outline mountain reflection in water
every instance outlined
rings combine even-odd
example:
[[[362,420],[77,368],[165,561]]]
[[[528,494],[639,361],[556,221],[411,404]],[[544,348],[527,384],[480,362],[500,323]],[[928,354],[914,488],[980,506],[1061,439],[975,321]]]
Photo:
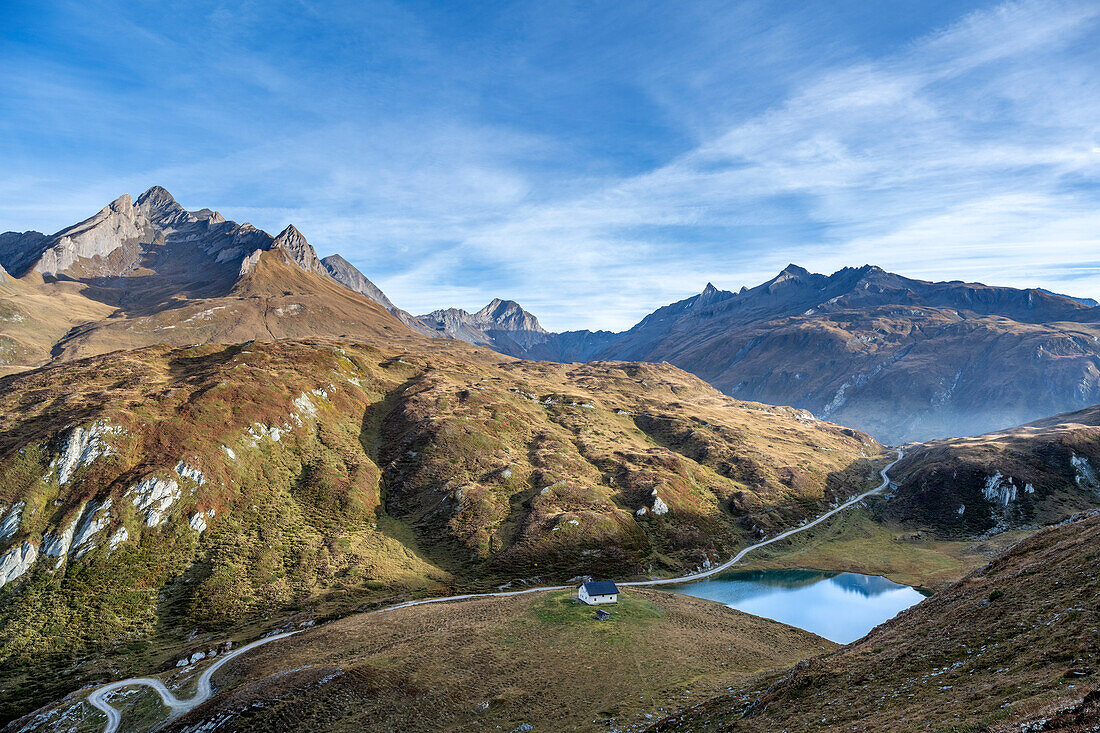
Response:
[[[793,569],[731,572],[703,581],[668,587],[671,591],[720,602],[738,610],[778,621],[807,630],[839,643],[848,643],[861,637],[874,627],[923,599],[924,595],[915,589],[878,576]]]

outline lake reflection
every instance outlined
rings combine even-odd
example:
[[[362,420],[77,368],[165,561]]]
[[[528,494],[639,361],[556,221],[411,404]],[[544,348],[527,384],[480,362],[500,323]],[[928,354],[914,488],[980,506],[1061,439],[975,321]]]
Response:
[[[706,580],[665,588],[671,591],[720,602],[738,610],[778,621],[807,630],[836,642],[846,644],[863,636],[874,627],[926,597],[919,591],[878,576],[795,569],[730,572]]]

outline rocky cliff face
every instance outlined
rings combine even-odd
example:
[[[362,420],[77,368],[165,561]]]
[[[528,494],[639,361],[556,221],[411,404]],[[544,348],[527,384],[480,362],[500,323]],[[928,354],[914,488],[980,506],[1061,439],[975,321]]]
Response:
[[[299,229],[290,224],[274,237],[246,223],[239,225],[208,209],[186,211],[164,188],[155,185],[133,201],[125,194],[87,220],[49,236],[34,232],[18,233],[10,232],[0,235],[0,264],[17,278],[32,272],[50,279],[80,280],[96,287],[95,297],[103,297],[100,291],[108,287],[124,291],[131,302],[144,291],[156,290],[160,296],[167,290],[214,284],[208,291],[227,290],[239,275],[251,271],[259,252],[282,250],[290,262],[307,272],[331,278],[367,295],[388,309],[394,307],[382,293],[342,258],[326,267]],[[129,278],[119,284],[110,278]]]
[[[323,275],[330,274],[327,269],[318,258],[315,251],[302,234],[292,225],[288,225],[272,242],[271,248],[281,248],[288,256],[290,260],[305,271]]]
[[[334,279],[355,291],[365,295],[392,312],[396,307],[381,290],[348,261],[338,254],[334,254],[320,260],[328,274]]]

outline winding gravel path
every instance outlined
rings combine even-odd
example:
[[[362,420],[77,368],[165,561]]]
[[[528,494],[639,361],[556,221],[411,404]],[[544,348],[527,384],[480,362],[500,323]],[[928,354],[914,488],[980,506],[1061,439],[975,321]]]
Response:
[[[106,695],[125,687],[145,685],[154,689],[171,712],[173,718],[183,714],[204,702],[213,696],[211,678],[222,666],[234,658],[264,644],[291,636],[303,630],[298,630],[269,636],[243,646],[221,657],[200,675],[195,695],[187,700],[178,699],[158,678],[132,678],[118,681],[98,688],[88,695],[88,703],[106,714],[108,720],[103,733],[115,733],[121,721],[121,712],[106,702]],[[721,573],[742,560],[751,551],[786,538],[810,528],[865,499],[884,490],[889,484],[888,472],[905,454],[899,449],[895,460],[880,470],[882,482],[879,486],[855,497],[809,522],[743,549],[729,561],[708,570],[673,578],[639,581],[619,582],[618,586],[652,586],[693,582]],[[559,585],[498,592],[465,594],[409,601],[371,612],[381,613],[414,606],[483,597],[503,597],[570,588],[574,585]]]

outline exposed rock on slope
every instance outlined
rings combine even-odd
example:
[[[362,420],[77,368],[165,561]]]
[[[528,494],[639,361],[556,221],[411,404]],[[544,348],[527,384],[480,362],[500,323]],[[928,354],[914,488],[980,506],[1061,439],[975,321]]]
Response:
[[[894,470],[900,488],[884,509],[887,518],[949,534],[976,534],[996,528],[1055,522],[1074,512],[1100,504],[1100,405],[1081,411],[1059,415],[1013,429],[975,437],[935,441],[912,448]]]
[[[716,731],[836,730],[859,731],[970,730],[999,731],[1094,730],[1100,721],[1093,678],[1100,663],[1098,640],[1100,633],[1100,515],[1095,514],[1035,534],[983,568],[876,628],[864,638],[836,652],[801,663],[761,694],[752,686],[674,715],[653,727],[654,731]]]
[[[1,697],[7,716],[98,668],[107,652],[114,670],[144,658],[139,640],[156,639],[158,655],[173,656],[194,628],[214,637],[283,609],[347,610],[409,592],[443,592],[450,587],[486,587],[519,577],[672,572],[728,556],[747,536],[789,525],[872,484],[878,445],[858,432],[813,420],[794,410],[734,401],[672,366],[602,363],[578,367],[517,361],[460,342],[421,338],[407,332],[368,343],[344,341],[285,341],[176,349],[160,346],[67,363],[0,379],[0,505],[25,505],[0,547],[5,568],[16,568],[0,594],[0,688],[20,693]],[[268,251],[249,282],[316,277],[276,258],[283,270],[267,270]],[[654,490],[669,510],[661,516],[636,512],[653,504]]]
[[[365,295],[388,310],[392,312],[396,307],[380,289],[349,262],[339,255],[331,255],[320,260],[329,275],[334,279],[355,291]]]

